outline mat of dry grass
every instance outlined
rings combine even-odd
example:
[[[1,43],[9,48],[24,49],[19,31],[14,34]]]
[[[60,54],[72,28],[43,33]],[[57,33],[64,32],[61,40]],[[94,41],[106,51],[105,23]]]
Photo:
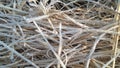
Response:
[[[116,45],[118,45],[115,51],[114,46],[115,45],[113,45],[115,41],[119,41],[119,35],[120,35],[119,31],[114,31],[119,28],[118,22],[120,21],[115,21],[114,16],[115,14],[119,14],[119,12],[115,10],[117,6],[116,2],[107,0],[97,0],[99,1],[93,0],[61,0],[52,0],[48,2],[48,0],[39,1],[33,0],[0,0],[0,68],[54,68],[107,68],[112,68],[113,65],[116,68],[120,68],[119,61],[120,61],[119,54],[120,54],[119,43]],[[118,40],[115,39],[114,35],[117,35]],[[113,60],[115,62],[112,64]]]

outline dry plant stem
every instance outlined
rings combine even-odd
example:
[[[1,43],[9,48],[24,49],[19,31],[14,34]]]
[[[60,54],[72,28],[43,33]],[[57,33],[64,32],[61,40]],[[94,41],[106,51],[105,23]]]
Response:
[[[64,13],[64,17],[69,20],[76,24],[77,25],[83,28],[90,28],[88,26],[80,23],[76,21],[72,18],[69,16],[65,14]]]
[[[85,66],[85,68],[89,68],[89,66],[92,55],[94,52],[98,43],[100,40],[106,33],[103,33],[103,34],[99,36],[100,37],[96,39],[94,44],[90,51],[89,56],[88,54],[87,62]]]
[[[34,20],[33,22],[39,31],[39,32],[42,36],[43,38],[46,42],[48,46],[54,54],[60,63],[63,68],[67,68],[66,67],[58,54],[57,54],[52,46],[48,41],[44,35],[41,29]]]
[[[119,35],[117,34],[118,35],[114,35],[113,44],[114,55],[112,56],[115,57],[117,53],[118,44],[119,36]],[[115,14],[115,20],[118,24],[119,27],[114,31],[119,32],[120,32],[120,15],[116,13]],[[120,12],[120,0],[118,0],[117,11],[118,12]],[[112,68],[115,68],[115,64],[116,58],[114,58]]]
[[[77,51],[76,51],[78,47],[82,46],[80,45],[78,45],[72,49],[68,50],[67,52],[63,51],[64,53],[63,57],[64,56],[65,56],[65,60],[62,61],[65,61],[65,65],[67,65],[68,61],[73,57],[74,57],[74,55],[78,52],[79,52],[80,49]],[[71,53],[70,55],[66,55],[70,53]]]
[[[4,43],[5,42],[0,41],[0,45],[1,44],[6,48],[21,58],[26,61],[30,64],[37,68],[40,68],[38,66],[28,59],[23,56],[15,50]]]
[[[20,60],[18,61],[10,64],[4,65],[7,67],[13,67],[20,63],[22,60]]]
[[[111,53],[113,54],[113,50],[109,50],[111,51],[106,51],[95,53],[94,53],[92,57],[93,57],[92,61],[95,57],[96,58],[100,56],[112,56]],[[84,62],[86,60],[84,58],[83,59],[73,62],[72,62],[66,65],[70,66],[69,65],[77,64],[81,62]],[[80,58],[81,56],[81,54],[79,55],[74,56],[74,58]],[[87,54],[82,54],[82,57],[85,57]],[[104,62],[103,65],[105,65]],[[101,60],[101,62],[102,62],[102,61]],[[100,62],[100,64],[101,64],[101,63]]]
[[[60,39],[59,43],[58,56],[60,56],[61,58],[62,46],[62,41],[63,43],[62,36],[62,24],[60,22],[59,27],[59,41]],[[57,68],[60,68],[60,64],[58,62]]]
[[[93,60],[92,61],[95,65],[97,68],[100,68],[101,67],[98,63]]]
[[[97,63],[104,65],[106,65],[104,63],[95,59],[91,59]],[[112,67],[108,66],[106,67],[110,68]],[[100,68],[102,67],[97,67]]]
[[[8,55],[6,56],[0,57],[0,59],[5,59],[11,57]]]
[[[94,0],[88,0],[93,3],[101,6],[102,7],[106,8],[106,9],[111,11],[112,13],[116,13],[120,14],[120,12],[116,11],[115,11],[107,6],[105,6],[105,5],[98,2],[92,1]]]
[[[100,40],[106,33],[101,34],[97,39],[96,39],[94,44],[90,51],[89,55],[87,57],[87,62],[85,66],[85,68],[89,68],[90,61],[93,54],[95,50],[97,45]],[[115,28],[110,28],[106,31],[109,31]]]
[[[57,61],[54,61],[52,62],[45,67],[46,68],[50,68],[50,66],[51,66]]]
[[[29,44],[25,43],[26,46],[33,50],[40,52],[42,50],[40,50],[36,48],[31,47]]]
[[[15,44],[20,42],[21,40],[22,39],[15,41],[9,44],[8,46],[10,47],[15,45]],[[6,47],[0,49],[1,50],[6,49],[4,48]]]
[[[14,54],[15,53],[11,52],[10,57],[11,61],[14,61]],[[14,0],[13,5],[13,9],[17,9],[16,8],[16,2]],[[13,10],[13,14],[15,14],[14,10]],[[10,47],[14,49],[14,46]],[[14,27],[16,27],[15,25]],[[13,39],[12,41],[14,41]],[[14,35],[14,34],[13,33],[13,35]]]
[[[114,31],[110,31],[101,29],[84,29],[83,32],[94,32],[103,33],[114,34],[117,35],[115,34],[120,35],[120,33]],[[117,28],[118,28],[118,25],[112,27]]]
[[[57,64],[52,62],[56,62],[56,59],[53,58],[52,60],[51,58],[49,59],[45,60],[47,59],[42,60],[32,61],[36,64],[42,65],[40,66],[41,68],[44,63],[47,68],[48,65],[48,67],[53,64]],[[21,66],[30,65],[27,63],[23,63],[15,65],[16,66]],[[51,62],[51,64],[48,63]]]
[[[45,15],[47,15],[49,10],[47,10],[47,9],[43,3],[41,1],[40,3],[40,7],[41,5],[40,9],[42,10]],[[54,33],[57,33],[54,27],[50,18],[48,17],[47,19],[50,24],[52,28]]]
[[[17,9],[5,6],[1,4],[0,3],[0,8],[2,8],[15,11],[20,13],[23,14],[27,14],[29,13],[18,9]]]
[[[101,68],[105,68],[109,66],[108,65],[114,61],[118,56],[119,58],[120,53],[120,49],[117,49],[117,54],[109,61]],[[115,68],[115,67],[114,66],[114,68]]]
[[[49,17],[51,15],[45,15],[36,17],[28,18],[27,19],[24,17],[27,22],[33,22],[31,21],[41,20]]]
[[[66,11],[62,11],[49,14],[41,16],[29,18],[25,18],[25,17],[23,18],[27,21],[25,22],[29,22],[41,20],[49,17],[55,14],[59,14],[58,15],[65,12],[72,11],[70,10]],[[87,28],[89,27],[76,21],[70,17],[68,15],[64,14],[64,17],[69,20],[76,24],[77,25],[83,28]]]
[[[67,55],[65,51],[63,51],[65,58],[66,59],[62,61],[65,61],[65,65],[67,66],[68,59]]]

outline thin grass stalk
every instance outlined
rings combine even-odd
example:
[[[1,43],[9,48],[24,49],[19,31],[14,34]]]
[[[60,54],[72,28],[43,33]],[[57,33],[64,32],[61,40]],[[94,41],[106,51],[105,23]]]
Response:
[[[60,22],[59,27],[59,41],[60,39],[59,43],[58,56],[61,57],[62,47],[63,40],[62,39],[62,24]],[[60,68],[61,67],[59,63],[58,62],[57,68]]]
[[[106,33],[101,34],[97,39],[96,39],[94,44],[90,51],[89,55],[88,55],[86,64],[85,68],[89,68],[90,61],[93,54],[96,48],[96,47],[100,40]]]
[[[10,57],[11,61],[14,62],[14,54],[15,53],[11,52]],[[16,4],[15,0],[14,0],[13,4],[13,8],[16,9]],[[16,49],[14,48],[16,47],[12,46],[13,49]],[[14,14],[15,14],[14,10],[13,13]],[[14,34],[13,33],[13,35],[14,35]],[[14,40],[13,39],[13,41],[14,41]]]
[[[24,60],[35,67],[35,68],[39,68],[37,65],[30,60],[23,56],[15,50],[7,45],[7,44],[1,41],[0,40],[0,44],[1,44],[7,49],[12,52],[18,56],[22,59]]]
[[[104,68],[109,67],[107,66],[115,60],[113,59],[116,59],[120,54],[120,49],[118,49],[117,52],[116,56],[115,56],[105,64],[102,68]],[[112,66],[112,68],[113,68],[113,67]],[[115,68],[115,67],[114,66],[114,68]]]
[[[49,9],[48,11],[47,9],[41,1],[40,3],[41,7],[40,7],[43,12],[45,15],[48,14]],[[47,19],[51,26],[53,30],[53,32],[57,33],[54,27],[54,25],[53,25],[51,20],[49,19],[51,18],[47,18]]]
[[[13,63],[14,61],[14,54],[11,50],[10,58]],[[16,9],[16,4],[14,0],[13,4],[13,8]],[[14,48],[16,47],[12,46],[13,49],[16,49]],[[14,14],[15,14],[14,10],[13,13]],[[13,33],[13,35],[14,35],[14,34]]]
[[[87,60],[85,68],[89,68],[90,61],[95,50],[97,46],[97,45],[102,37],[107,33],[104,33],[102,34],[97,38],[96,39],[93,46],[90,51],[89,55],[87,56]],[[115,28],[111,27],[113,28],[109,28],[107,31],[113,30]]]
[[[67,68],[66,67],[63,62],[59,55],[57,54],[52,46],[49,42],[44,35],[44,34],[41,29],[34,20],[33,22],[39,31],[39,32],[42,36],[48,45],[48,46],[54,54],[55,55],[57,59],[60,63],[63,68]]]
[[[115,36],[114,34],[113,43],[113,47],[114,53],[113,57],[115,57],[117,53],[118,44],[119,36],[117,33]],[[118,23],[119,27],[114,31],[119,32],[120,30],[120,24],[119,17],[120,17],[118,13],[116,13],[115,16],[115,21]],[[117,8],[117,12],[120,12],[120,0],[118,0]],[[115,68],[115,64],[116,58],[114,58],[112,66],[112,68]]]
[[[18,12],[22,14],[28,14],[28,12],[17,9],[5,6],[1,4],[0,3],[0,8],[4,8],[5,9],[14,11]]]

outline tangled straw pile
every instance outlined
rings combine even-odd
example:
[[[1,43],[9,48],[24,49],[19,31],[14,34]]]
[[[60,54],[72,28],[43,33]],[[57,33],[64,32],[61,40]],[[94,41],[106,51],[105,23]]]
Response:
[[[112,48],[113,42],[112,37],[113,39],[113,34],[118,34],[119,36],[119,33],[114,31],[113,30],[119,27],[115,21],[114,23],[114,14],[119,12],[114,11],[116,4],[112,2],[107,0],[103,1],[102,0],[96,1],[89,0],[91,1],[82,0],[80,1],[76,0],[70,1],[72,0],[64,1],[56,1],[52,0],[49,4],[44,1],[48,1],[46,0],[39,2],[39,4],[31,3],[29,4],[33,6],[30,6],[27,5],[25,0],[0,0],[0,68],[8,68],[6,67],[14,68],[18,67],[23,68],[30,68],[34,67],[38,68],[41,67],[50,68],[48,67],[55,68],[60,68],[60,67],[64,68],[68,67],[73,68],[82,68],[86,66],[86,68],[100,68],[111,67],[111,65],[113,58],[111,58],[112,57],[114,52]],[[117,55],[113,57],[117,59],[116,64],[116,67],[120,67],[118,62],[120,61],[119,56],[120,51],[118,48]]]

